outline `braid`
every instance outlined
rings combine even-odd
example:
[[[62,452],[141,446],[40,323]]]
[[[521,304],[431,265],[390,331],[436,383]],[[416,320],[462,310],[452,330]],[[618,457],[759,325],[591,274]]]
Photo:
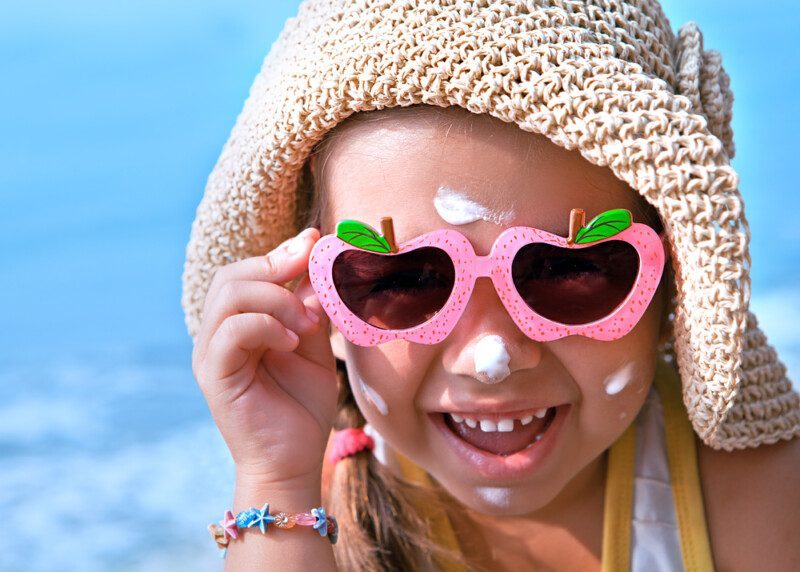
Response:
[[[355,572],[392,571],[411,571],[423,568],[435,568],[435,557],[449,559],[463,563],[461,555],[453,553],[435,543],[429,524],[414,507],[424,503],[442,504],[436,492],[405,481],[395,475],[367,450],[338,461],[334,469],[326,501],[337,518],[341,532],[339,541],[334,548],[338,568]],[[334,428],[363,427],[366,421],[357,406],[349,385],[344,362],[337,360],[337,371],[340,387],[338,419]]]

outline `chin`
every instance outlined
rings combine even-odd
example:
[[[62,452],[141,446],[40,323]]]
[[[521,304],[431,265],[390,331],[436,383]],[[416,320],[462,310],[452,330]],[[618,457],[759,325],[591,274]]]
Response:
[[[472,511],[489,516],[521,516],[534,513],[546,507],[557,496],[561,489],[545,491],[533,484],[518,484],[506,486],[494,485],[466,485],[460,482],[455,488],[450,488],[442,483],[449,495],[466,508]]]

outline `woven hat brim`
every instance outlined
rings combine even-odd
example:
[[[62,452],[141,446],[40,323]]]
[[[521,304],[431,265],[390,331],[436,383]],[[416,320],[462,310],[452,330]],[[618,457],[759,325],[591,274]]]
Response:
[[[785,375],[786,371],[748,311],[750,293],[748,232],[736,175],[721,141],[709,131],[707,119],[662,76],[672,79],[670,53],[662,51],[644,59],[625,46],[605,43],[604,34],[574,26],[554,15],[552,24],[529,32],[527,45],[515,44],[512,33],[499,59],[497,46],[486,48],[486,27],[458,25],[458,45],[472,47],[437,61],[434,49],[408,49],[412,36],[416,46],[441,46],[441,29],[409,26],[407,35],[364,29],[366,17],[345,9],[331,16],[320,1],[303,4],[299,17],[289,21],[268,56],[210,178],[198,209],[187,250],[182,301],[190,334],[195,337],[202,319],[202,303],[215,270],[235,260],[266,253],[295,232],[296,189],[300,171],[312,148],[330,129],[353,113],[416,104],[462,107],[474,113],[485,113],[547,137],[564,148],[578,150],[590,163],[608,167],[659,210],[669,239],[677,292],[673,343],[686,406],[695,431],[712,448],[739,449],[800,434],[800,400]]]

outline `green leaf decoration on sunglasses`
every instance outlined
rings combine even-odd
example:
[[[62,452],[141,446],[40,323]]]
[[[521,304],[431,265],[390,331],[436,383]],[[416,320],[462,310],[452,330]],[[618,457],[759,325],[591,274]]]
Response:
[[[602,213],[593,218],[587,225],[578,231],[574,242],[577,244],[583,244],[595,242],[615,235],[630,227],[632,223],[632,219],[630,211],[623,209],[613,209]]]
[[[345,242],[360,249],[374,252],[389,253],[391,250],[388,241],[374,229],[368,225],[362,222],[354,220],[343,220],[338,223],[336,229],[336,236]]]

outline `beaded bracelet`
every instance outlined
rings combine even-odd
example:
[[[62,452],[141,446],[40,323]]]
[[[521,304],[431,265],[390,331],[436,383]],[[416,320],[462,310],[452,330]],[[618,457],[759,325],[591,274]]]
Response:
[[[269,513],[269,504],[265,503],[261,509],[254,507],[241,511],[234,517],[232,511],[226,511],[221,521],[217,524],[212,523],[208,525],[208,530],[221,552],[221,557],[225,558],[230,539],[237,539],[239,535],[239,529],[257,528],[265,535],[270,524],[282,529],[288,529],[298,526],[309,526],[315,529],[323,537],[327,537],[331,544],[335,544],[338,538],[338,525],[334,516],[327,515],[323,507],[312,508],[310,512],[300,513],[291,513],[281,512],[274,514]]]

